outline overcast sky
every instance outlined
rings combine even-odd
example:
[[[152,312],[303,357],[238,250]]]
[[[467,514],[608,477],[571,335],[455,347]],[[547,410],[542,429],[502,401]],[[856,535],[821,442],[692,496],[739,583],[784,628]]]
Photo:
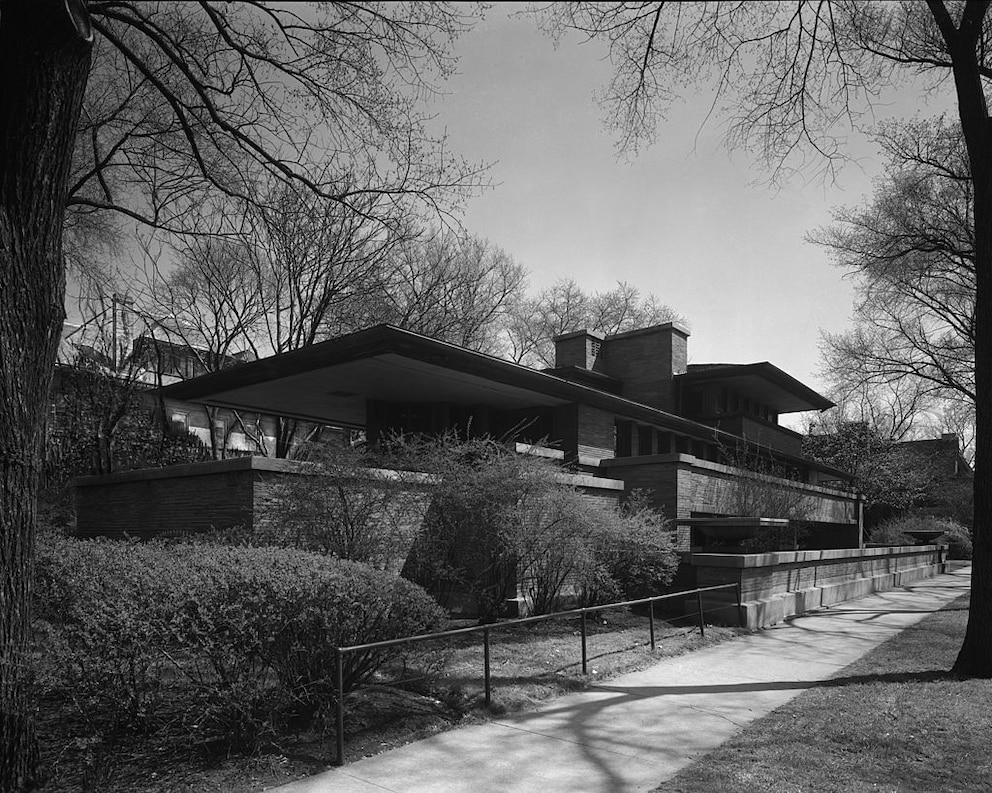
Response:
[[[878,163],[872,145],[855,135],[851,147],[860,161],[845,166],[838,184],[796,181],[776,190],[760,183],[767,174],[745,152],[728,153],[722,145],[723,128],[718,120],[704,121],[711,96],[692,96],[671,111],[655,145],[632,160],[619,159],[592,93],[607,82],[611,69],[597,49],[575,37],[556,49],[529,18],[509,18],[507,9],[498,5],[474,31],[459,40],[460,74],[448,81],[447,95],[435,104],[437,123],[446,129],[452,148],[470,159],[493,162],[495,189],[469,203],[464,220],[467,228],[501,246],[531,272],[531,288],[536,290],[566,276],[586,290],[607,290],[621,279],[657,296],[690,320],[689,357],[695,363],[769,361],[816,388],[825,386],[818,376],[820,331],[837,332],[847,328],[854,298],[851,284],[821,249],[803,241],[806,233],[828,222],[832,206],[858,204],[870,191]],[[912,116],[918,109],[892,106],[878,110],[885,115]]]

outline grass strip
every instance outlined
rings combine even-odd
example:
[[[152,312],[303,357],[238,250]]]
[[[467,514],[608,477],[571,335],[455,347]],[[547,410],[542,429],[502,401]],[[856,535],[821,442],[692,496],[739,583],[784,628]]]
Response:
[[[879,646],[820,687],[806,691],[782,707],[751,724],[734,739],[705,756],[656,789],[665,793],[766,793],[886,791],[984,791],[992,788],[992,680],[960,679],[949,672],[963,640],[968,614],[967,594]]]

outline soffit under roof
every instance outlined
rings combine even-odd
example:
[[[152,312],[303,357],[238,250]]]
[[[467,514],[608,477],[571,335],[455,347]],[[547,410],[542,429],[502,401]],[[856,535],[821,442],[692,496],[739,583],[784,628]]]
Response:
[[[833,402],[768,362],[747,364],[690,364],[686,373],[677,377],[685,385],[703,385],[728,388],[749,399],[764,404],[779,413],[787,413],[826,409],[834,406]]]
[[[166,387],[161,392],[166,397],[256,412],[295,417],[322,423],[347,426],[365,426],[367,399],[411,403],[444,402],[462,406],[486,405],[503,411],[566,404],[575,397],[552,394],[526,381],[538,372],[474,353],[464,356],[468,351],[391,328],[377,328],[337,340],[333,340],[302,350],[254,362]]]

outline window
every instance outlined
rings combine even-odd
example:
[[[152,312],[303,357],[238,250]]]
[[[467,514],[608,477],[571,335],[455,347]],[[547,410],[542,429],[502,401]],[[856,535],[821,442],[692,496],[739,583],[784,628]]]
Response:
[[[179,430],[187,433],[189,430],[188,414],[183,411],[172,411],[170,415],[170,423]]]
[[[228,424],[227,420],[223,418],[214,419],[213,426],[215,440],[222,443],[226,440],[227,436]]]
[[[697,415],[701,413],[703,409],[703,389],[696,387],[689,389],[685,397],[685,406],[684,413],[687,415]]]
[[[615,457],[628,457],[632,455],[632,421],[615,421],[614,431],[615,441]]]
[[[654,452],[652,444],[653,440],[654,432],[653,428],[648,426],[638,426],[638,446],[637,455],[650,455]]]
[[[657,431],[656,448],[658,454],[666,454],[673,451],[673,435],[669,432]]]

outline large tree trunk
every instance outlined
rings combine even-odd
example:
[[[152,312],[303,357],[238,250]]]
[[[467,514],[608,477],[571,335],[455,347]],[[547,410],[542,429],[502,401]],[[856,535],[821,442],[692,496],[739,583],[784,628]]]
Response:
[[[6,0],[0,3],[0,294],[4,303],[0,312],[0,792],[27,789],[36,781],[38,753],[27,686],[29,678],[30,607],[37,491],[48,393],[64,315],[64,270],[61,241],[66,188],[73,140],[88,72],[92,37],[84,8],[71,0]]]
[[[982,39],[981,30],[988,12],[988,3],[971,2],[964,13],[956,37],[945,36],[952,58],[960,121],[968,152],[974,191],[975,254],[976,284],[975,304],[976,432],[974,494],[974,524],[971,602],[965,639],[953,670],[964,675],[992,678],[992,490],[987,479],[992,459],[992,121],[989,116],[978,60],[979,43]]]

